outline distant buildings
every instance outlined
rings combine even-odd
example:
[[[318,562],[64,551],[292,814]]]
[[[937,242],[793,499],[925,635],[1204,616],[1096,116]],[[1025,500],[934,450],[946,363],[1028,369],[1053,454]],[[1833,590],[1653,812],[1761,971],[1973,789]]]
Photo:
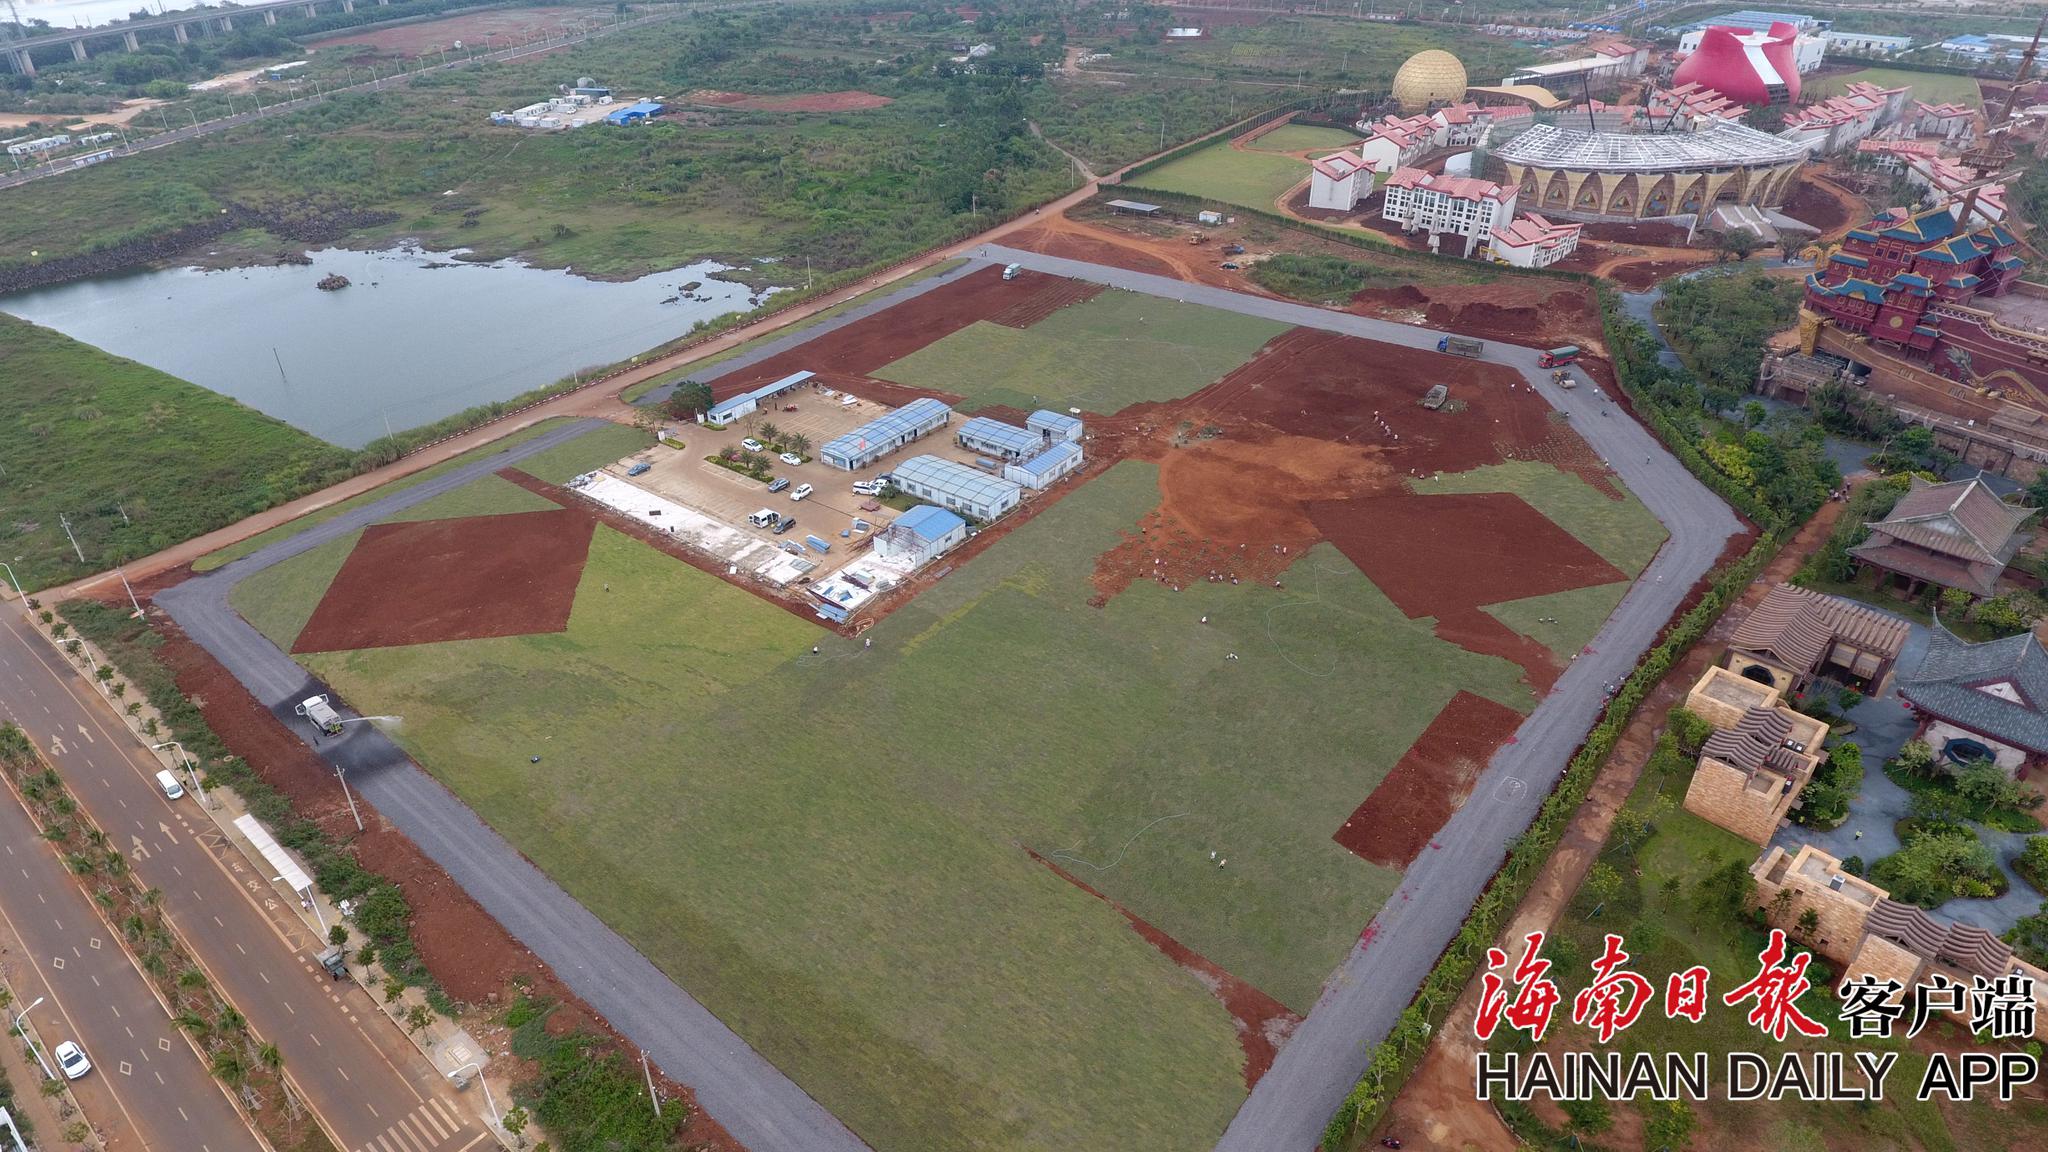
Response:
[[[1800,75],[1819,66],[1825,53],[1825,42],[1817,36],[1803,34],[1792,24],[1779,21],[1760,31],[1745,27],[1717,25],[1689,32],[1681,41],[1681,51],[1688,54],[1672,74],[1675,84],[1698,83],[1752,107],[1796,104],[1800,97]]]
[[[815,373],[804,371],[793,374],[714,404],[703,418],[704,422],[722,425],[747,416],[758,410],[761,403],[784,393],[814,378]]]
[[[1389,174],[1419,158],[1436,145],[1438,122],[1427,113],[1402,117],[1390,115],[1377,122],[1361,121],[1357,127],[1368,135],[1358,149],[1359,160],[1377,174]]]
[[[1607,91],[1619,86],[1623,81],[1643,74],[1648,66],[1650,48],[1618,40],[1606,40],[1590,45],[1587,55],[1567,60],[1533,65],[1508,75],[1499,82],[1504,87],[1526,85],[1538,86],[1567,97],[1582,95],[1587,90]]]
[[[1465,238],[1464,250],[1459,255],[1471,256],[1497,227],[1505,226],[1512,218],[1516,200],[1516,191],[1487,180],[1431,174],[1412,168],[1400,168],[1387,182],[1383,191],[1382,218],[1401,225],[1406,232],[1428,232],[1434,249],[1438,234],[1451,233]]]
[[[1821,34],[1830,51],[1839,51],[1867,55],[1891,55],[1912,46],[1912,38],[1907,36],[1894,36],[1842,31],[1831,29]]]
[[[1899,121],[1906,113],[1910,91],[1908,87],[1885,88],[1866,82],[1853,82],[1843,93],[1788,111],[1784,117],[1780,137],[1802,144],[1815,156],[1825,156],[1851,148],[1883,127]]]
[[[1940,137],[1960,148],[1966,145],[1973,126],[1974,110],[1963,104],[1948,102],[1933,104],[1915,100],[1913,104],[1913,123],[1915,134],[1922,137],[1933,136]]]

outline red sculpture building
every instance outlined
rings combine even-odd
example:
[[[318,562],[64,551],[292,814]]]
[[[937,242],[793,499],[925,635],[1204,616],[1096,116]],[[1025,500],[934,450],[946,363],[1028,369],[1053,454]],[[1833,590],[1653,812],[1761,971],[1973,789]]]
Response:
[[[1797,105],[1802,87],[1796,59],[1797,28],[1779,21],[1763,33],[1746,28],[1717,26],[1704,30],[1697,48],[1674,70],[1673,85],[1680,86],[1691,83],[1716,90],[1734,101],[1754,107],[1770,105]]]
[[[1975,318],[1943,311],[1943,306],[1983,308],[2018,285],[2023,271],[2017,239],[1998,223],[1966,231],[1946,206],[1906,218],[1887,213],[1850,232],[1824,268],[1806,277],[1805,307],[1838,328],[1930,358],[1944,347],[1944,319],[1964,320],[1967,328]]]

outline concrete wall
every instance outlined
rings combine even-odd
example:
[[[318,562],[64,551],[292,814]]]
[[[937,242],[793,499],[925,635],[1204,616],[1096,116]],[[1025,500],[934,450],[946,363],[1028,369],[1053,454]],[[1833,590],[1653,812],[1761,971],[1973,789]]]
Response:
[[[1757,779],[1770,782],[1767,787],[1751,787],[1749,773],[1734,766],[1704,757],[1695,772],[1686,794],[1684,808],[1705,820],[1759,845],[1768,842],[1788,813],[1800,790],[1785,791],[1777,782],[1779,777],[1764,775]]]

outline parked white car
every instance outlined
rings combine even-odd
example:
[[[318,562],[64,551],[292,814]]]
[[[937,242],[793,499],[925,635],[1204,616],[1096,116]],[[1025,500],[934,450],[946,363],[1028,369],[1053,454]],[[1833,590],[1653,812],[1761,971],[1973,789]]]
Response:
[[[878,495],[883,485],[878,481],[864,480],[853,482],[851,486],[853,493],[866,496]]]
[[[55,1059],[67,1080],[77,1080],[91,1071],[92,1065],[81,1047],[74,1042],[68,1040],[57,1045],[53,1052]]]
[[[811,484],[806,483],[795,488],[791,493],[791,501],[800,501],[805,499],[813,493],[814,489]]]
[[[753,437],[743,438],[741,443],[743,448],[749,451],[759,452],[764,449],[763,443]]]
[[[779,459],[785,464],[793,467],[800,466],[804,463],[804,458],[794,453],[785,452],[779,455]]]

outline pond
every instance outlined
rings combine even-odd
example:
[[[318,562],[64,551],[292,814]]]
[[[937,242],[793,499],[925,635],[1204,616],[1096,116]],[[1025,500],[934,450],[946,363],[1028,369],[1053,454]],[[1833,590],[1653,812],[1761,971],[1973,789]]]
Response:
[[[509,261],[465,263],[457,256],[408,246],[375,252],[329,249],[310,252],[312,264],[210,270],[179,268],[100,278],[0,297],[1,310],[222,393],[343,447],[357,448],[386,433],[426,424],[476,404],[507,399],[595,366],[618,362],[686,334],[695,322],[750,308],[759,298],[745,285],[713,278],[728,267],[707,261],[625,282],[596,281]],[[351,286],[332,292],[315,288],[330,273],[346,277]]]

